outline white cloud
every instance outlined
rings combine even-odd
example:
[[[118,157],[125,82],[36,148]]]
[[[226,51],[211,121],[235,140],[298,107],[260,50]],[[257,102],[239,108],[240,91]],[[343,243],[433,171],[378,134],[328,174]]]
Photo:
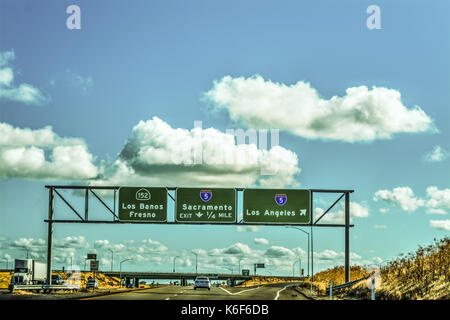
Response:
[[[236,145],[234,135],[223,133],[213,128],[206,129],[196,128],[189,130],[179,128],[175,129],[157,117],[147,121],[140,121],[133,129],[132,136],[127,142],[114,163],[104,163],[101,168],[101,179],[95,181],[95,184],[116,185],[156,185],[197,186],[203,185],[216,186],[249,186],[254,185],[278,187],[297,184],[293,176],[299,172],[297,155],[293,152],[278,146],[273,147],[269,150],[258,150],[255,144],[248,144]],[[274,175],[261,175],[262,170],[276,169]]]
[[[46,245],[46,241],[42,239],[25,238],[21,238],[13,241],[10,246],[12,248],[25,248],[33,250],[37,250],[41,247],[43,247]]]
[[[419,107],[408,108],[402,104],[400,91],[381,87],[373,87],[369,89],[365,86],[354,87],[346,89],[346,95],[342,97],[334,96],[328,100],[321,97],[318,92],[307,83],[300,81],[292,85],[277,83],[263,79],[259,74],[249,78],[225,76],[219,81],[215,81],[212,89],[205,94],[205,99],[211,103],[214,109],[226,109],[233,120],[238,121],[251,128],[276,128],[289,131],[296,135],[310,139],[336,140],[349,142],[368,141],[379,139],[390,139],[393,134],[431,131],[435,130],[432,119]]]
[[[95,177],[97,174],[97,169],[93,162],[93,156],[88,152],[87,147],[81,139],[73,138],[62,138],[55,134],[49,126],[42,129],[33,130],[26,128],[16,128],[6,123],[0,123],[0,178],[9,178],[13,177],[43,179],[86,179]],[[50,161],[46,160],[45,151],[50,152]]]
[[[0,257],[1,261],[2,260],[1,262],[4,262],[2,261],[7,262],[6,261],[8,262],[12,260],[12,256],[6,253],[2,253],[2,255]]]
[[[237,229],[235,229],[239,232],[255,232],[259,230],[258,226],[237,226]]]
[[[392,190],[380,190],[375,193],[373,200],[377,201],[381,200],[386,202],[395,204],[401,206],[402,210],[407,211],[415,211],[416,209],[425,205],[425,200],[415,197],[413,190],[409,187],[397,187]]]
[[[201,256],[206,256],[207,254],[206,250],[202,249],[194,249],[196,250],[191,250]]]
[[[441,162],[449,158],[450,156],[450,152],[444,150],[441,146],[437,145],[433,148],[433,150],[428,153],[425,155],[424,155],[423,159],[428,162]]]
[[[314,252],[314,258],[321,260],[334,260],[340,257],[339,253],[336,252],[336,251],[328,249],[325,250],[321,252]]]
[[[305,250],[299,247],[295,248],[293,248],[292,251],[296,256],[298,256],[307,258],[307,251],[305,251]],[[305,245],[306,249],[307,250],[307,248]]]
[[[388,227],[385,225],[374,225],[374,228],[377,229],[384,229]]]
[[[318,223],[345,223],[345,207],[344,209],[345,204],[341,202],[341,208],[337,211],[331,211],[326,214]],[[369,208],[364,205],[360,204],[356,202],[350,202],[350,221],[353,221],[353,218],[365,218],[369,216]],[[318,219],[325,211],[324,209],[320,208],[315,208],[314,213],[315,218]]]
[[[342,260],[346,257],[344,252],[337,252],[333,250],[327,249],[320,252],[314,252],[314,258],[319,260],[326,261],[333,261],[337,262]],[[353,252],[350,252],[350,258],[352,261],[353,264],[355,260],[359,260],[363,257]]]
[[[85,95],[91,90],[94,84],[93,78],[90,76],[83,76],[70,70],[67,70],[67,76],[68,80],[71,85],[80,89],[82,94]]]
[[[209,253],[210,256],[226,254],[233,255],[251,255],[254,253],[253,252],[248,245],[238,242],[226,248],[218,249],[212,249]]]
[[[55,248],[68,249],[87,249],[89,246],[89,244],[85,238],[86,237],[80,236],[69,237],[71,236],[67,237],[66,237],[62,240],[55,240],[54,242],[54,246]]]
[[[450,210],[450,189],[446,188],[441,190],[435,186],[431,186],[426,189],[427,194],[430,199],[426,203],[427,208],[427,212],[433,214],[445,214],[448,212],[445,210]]]
[[[167,251],[168,249],[166,246],[157,241],[150,239],[145,239],[138,242],[134,241],[124,241],[124,243],[119,243],[113,244],[106,240],[96,240],[94,243],[94,247],[99,250],[111,250],[116,253],[125,254],[129,254],[143,255],[153,253],[162,253]]]
[[[446,219],[448,220],[430,220],[430,226],[437,229],[441,229],[443,230],[450,231],[450,219]]]
[[[14,51],[10,50],[11,51],[0,52],[0,67],[3,67],[7,65],[12,61],[14,60],[15,56]]]
[[[86,145],[82,139],[74,138],[63,138],[54,133],[50,126],[39,129],[16,128],[6,123],[0,123],[0,178],[12,177],[44,179],[65,179],[70,180],[89,179],[91,184],[100,185],[136,185],[217,186],[228,187],[265,186],[280,187],[297,185],[295,175],[300,172],[297,155],[293,152],[276,145],[269,150],[258,150],[255,144],[236,144],[234,136],[212,128],[208,129],[195,128],[191,130],[173,128],[163,121],[155,117],[151,120],[142,121],[133,128],[133,133],[114,163],[103,161],[98,170],[94,163],[94,157],[89,153]],[[201,146],[200,158],[203,162],[197,163],[196,147]],[[275,174],[267,175],[261,174],[271,169]],[[232,161],[225,163],[220,161]]]
[[[256,244],[266,245],[270,242],[267,239],[263,238],[254,238],[255,245]]]
[[[295,255],[293,251],[287,248],[279,246],[271,246],[270,248],[266,250],[265,255],[271,257],[283,257],[287,256],[291,257]]]
[[[409,187],[398,187],[391,190],[380,190],[376,192],[373,198],[374,202],[380,200],[398,205],[405,211],[414,211],[420,207],[425,207],[428,214],[438,214],[445,215],[450,208],[450,189],[439,189],[435,186],[431,186],[426,189],[428,199],[422,199],[414,196],[413,190]],[[385,213],[384,210],[379,212]]]
[[[18,86],[14,86],[14,72],[12,68],[7,66],[14,60],[15,56],[14,51],[8,51],[4,52],[0,52],[0,100],[7,100],[21,102],[26,104],[30,104],[41,105],[46,103],[50,100],[38,89],[29,84],[23,83],[19,84]]]
[[[379,211],[380,213],[385,214],[390,210],[387,208],[380,208]]]
[[[126,258],[134,259],[127,264],[127,271],[137,267],[146,270],[165,271],[172,269],[174,256],[180,256],[176,261],[176,268],[180,271],[192,272],[195,265],[195,259],[191,251],[198,252],[198,264],[200,272],[206,272],[217,273],[218,268],[231,267],[236,271],[239,263],[242,269],[251,268],[255,262],[266,264],[266,270],[270,270],[275,274],[292,274],[292,263],[301,257],[302,265],[306,269],[307,257],[307,252],[299,247],[290,249],[279,246],[273,246],[266,250],[256,250],[243,243],[238,242],[224,248],[213,249],[207,252],[203,249],[172,251],[153,252],[146,249],[142,250],[143,246],[151,248],[162,245],[159,241],[148,239],[132,241],[125,240],[120,243],[112,243],[107,240],[96,240],[92,249],[83,236],[73,236],[60,239],[54,239],[54,250],[53,255],[55,268],[69,267],[71,263],[83,267],[85,263],[88,268],[85,258],[87,252],[96,254],[101,263],[101,270],[110,270],[111,262],[111,254],[108,249],[114,249],[114,268],[118,268],[119,261]],[[20,257],[25,257],[26,252],[20,248],[28,247],[30,256],[36,259],[46,260],[46,240],[21,238],[10,242],[10,245],[5,247],[0,254],[18,257],[17,252],[12,255],[6,250],[20,250]],[[344,253],[331,250],[327,250],[320,252],[315,252],[319,270],[321,265],[343,264]],[[363,261],[358,254],[351,252],[351,257],[352,264],[357,264]],[[159,265],[159,270],[155,269]]]

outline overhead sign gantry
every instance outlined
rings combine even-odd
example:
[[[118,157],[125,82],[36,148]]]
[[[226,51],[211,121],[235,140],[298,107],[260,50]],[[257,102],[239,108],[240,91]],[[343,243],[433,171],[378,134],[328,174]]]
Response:
[[[311,231],[308,236],[310,240],[311,273],[314,277],[313,266],[313,227],[341,227],[345,229],[345,282],[350,282],[350,240],[349,231],[353,226],[350,222],[350,195],[355,190],[305,189],[249,189],[237,188],[233,189],[219,188],[132,187],[110,186],[79,186],[45,185],[49,192],[48,218],[44,220],[48,225],[47,256],[47,279],[51,279],[53,227],[54,223],[68,223],[135,224],[212,224],[286,226],[293,225],[297,227],[310,227]],[[318,218],[314,216],[313,198],[315,193],[328,193],[341,194],[339,198],[326,210]],[[344,214],[345,223],[318,223],[340,200],[345,197]],[[89,203],[90,195],[95,197],[111,215],[109,220],[96,220],[89,217]],[[62,190],[79,190],[73,194],[80,195],[80,191],[84,191],[84,214],[76,210],[74,206],[59,192]],[[54,200],[58,196],[72,211],[76,215],[76,219],[55,219],[55,213]],[[173,199],[175,209],[174,220],[168,221],[168,198]],[[113,198],[112,206],[104,198],[104,194],[97,194],[97,191],[105,192],[110,191]],[[243,212],[238,214],[238,192],[242,192],[243,204]],[[175,198],[168,192],[175,191]],[[117,201],[117,192],[120,193]]]

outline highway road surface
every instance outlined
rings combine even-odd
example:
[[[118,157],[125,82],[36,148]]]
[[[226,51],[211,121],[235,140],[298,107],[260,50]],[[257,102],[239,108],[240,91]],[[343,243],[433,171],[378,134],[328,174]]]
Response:
[[[233,288],[211,287],[211,290],[201,288],[194,291],[194,286],[188,286],[184,287],[178,286],[168,286],[152,289],[148,289],[89,298],[85,300],[307,300],[307,298],[292,288],[295,283],[281,283],[249,288]]]
[[[295,283],[281,283],[249,288],[234,288],[211,287],[211,290],[203,289],[194,290],[193,286],[167,286],[159,288],[142,290],[130,292],[88,298],[85,300],[307,300],[307,298],[292,288]]]

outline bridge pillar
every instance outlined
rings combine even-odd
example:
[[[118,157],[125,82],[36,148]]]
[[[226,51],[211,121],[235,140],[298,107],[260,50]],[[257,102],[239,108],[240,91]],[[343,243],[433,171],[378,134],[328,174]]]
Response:
[[[131,285],[130,284],[131,280],[130,282],[131,279],[127,277],[125,277],[125,285],[127,288]]]
[[[181,278],[180,285],[183,286],[187,286],[187,279],[183,278]]]
[[[235,279],[230,279],[230,286],[233,287],[235,286]]]
[[[135,288],[139,288],[139,283],[140,279],[139,278],[135,278],[134,281],[134,286]]]

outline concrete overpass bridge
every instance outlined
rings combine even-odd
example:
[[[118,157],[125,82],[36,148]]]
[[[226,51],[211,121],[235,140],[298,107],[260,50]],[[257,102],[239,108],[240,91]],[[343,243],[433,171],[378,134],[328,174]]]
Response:
[[[285,281],[302,281],[306,277],[280,276],[269,276],[253,275],[245,276],[240,274],[220,273],[215,274],[211,273],[188,273],[166,272],[136,272],[102,271],[97,272],[110,276],[120,278],[124,278],[127,285],[130,284],[137,287],[141,279],[154,280],[170,280],[179,281],[182,286],[187,285],[187,280],[194,280],[198,276],[207,276],[211,280],[226,280],[230,282],[231,286],[235,285],[237,281],[241,281],[250,280],[257,277],[276,278]]]

